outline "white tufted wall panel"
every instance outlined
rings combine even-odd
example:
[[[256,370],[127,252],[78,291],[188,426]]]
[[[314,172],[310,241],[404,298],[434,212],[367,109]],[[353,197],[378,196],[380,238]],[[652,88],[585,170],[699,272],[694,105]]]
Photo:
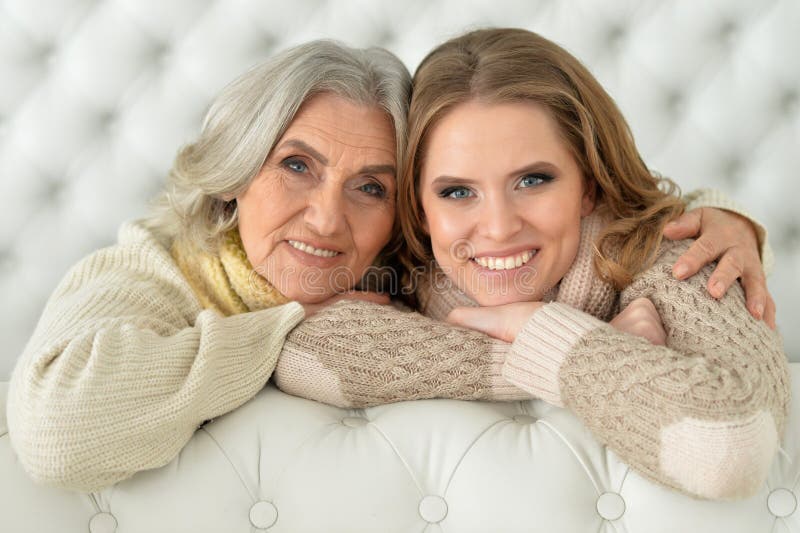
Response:
[[[800,361],[800,288],[800,217],[796,203],[800,197],[800,4],[794,0],[712,0],[700,2],[624,1],[424,1],[298,1],[284,2],[188,0],[3,0],[0,4],[0,210],[0,379],[8,376],[48,296],[68,267],[90,251],[113,242],[120,221],[143,214],[146,200],[158,189],[178,147],[191,139],[212,96],[228,81],[275,50],[313,38],[332,37],[360,46],[381,45],[397,53],[412,70],[433,45],[466,29],[485,25],[526,27],[558,41],[587,63],[626,112],[645,158],[653,168],[673,177],[685,190],[705,185],[720,188],[744,204],[768,227],[777,262],[770,284],[778,305],[778,319],[790,356]]]

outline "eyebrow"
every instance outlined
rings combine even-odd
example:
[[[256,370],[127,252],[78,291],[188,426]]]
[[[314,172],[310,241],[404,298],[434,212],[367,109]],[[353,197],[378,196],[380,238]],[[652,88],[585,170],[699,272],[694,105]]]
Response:
[[[305,142],[298,139],[289,139],[282,143],[278,148],[291,147],[304,151],[313,158],[317,160],[323,165],[327,165],[329,161],[325,156]],[[389,164],[380,164],[376,165],[367,165],[358,170],[357,174],[387,174],[396,175],[396,166]]]
[[[545,161],[539,161],[531,163],[512,171],[507,174],[509,177],[536,172],[549,172],[554,174],[558,174],[558,168],[555,164]],[[479,180],[471,178],[446,175],[440,175],[431,182],[431,186],[453,184],[470,184],[477,183]]]

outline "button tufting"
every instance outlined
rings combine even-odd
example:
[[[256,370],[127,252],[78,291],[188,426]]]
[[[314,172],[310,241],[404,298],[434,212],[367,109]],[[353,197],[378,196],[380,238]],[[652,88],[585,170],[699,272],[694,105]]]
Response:
[[[596,506],[598,514],[606,520],[617,520],[625,513],[625,503],[622,497],[618,493],[610,492],[605,492],[597,499]]]
[[[606,35],[606,40],[610,46],[618,46],[625,36],[626,31],[624,27],[620,25],[612,25],[609,29]]]
[[[117,522],[115,517],[111,513],[105,512],[101,512],[94,515],[89,522],[89,529],[90,533],[115,533],[117,526]]]
[[[677,90],[673,90],[668,92],[665,97],[665,108],[672,114],[676,115],[680,114],[684,109],[684,98],[682,94]]]
[[[718,33],[719,39],[724,43],[728,44],[732,44],[735,40],[738,33],[738,27],[734,21],[729,20],[722,23],[719,28]]]
[[[353,428],[357,427],[361,427],[366,425],[370,422],[367,419],[358,417],[346,417],[341,419],[341,423],[346,426]]]
[[[273,503],[261,500],[255,503],[251,508],[249,514],[249,518],[253,526],[260,529],[265,529],[274,525],[277,520],[278,512]]]
[[[789,91],[782,96],[780,105],[781,111],[787,114],[790,114],[798,110],[798,94],[792,91]]]
[[[520,424],[524,425],[528,424],[532,424],[536,422],[535,418],[529,415],[522,414],[520,415],[515,415],[513,418],[514,421]]]
[[[434,495],[427,495],[420,501],[419,508],[419,514],[424,520],[430,523],[437,523],[443,520],[447,516],[448,508],[446,501],[442,497]]]
[[[797,505],[797,501],[795,495],[791,490],[784,488],[779,488],[774,490],[769,494],[767,502],[770,512],[777,517],[787,517],[795,512]]]

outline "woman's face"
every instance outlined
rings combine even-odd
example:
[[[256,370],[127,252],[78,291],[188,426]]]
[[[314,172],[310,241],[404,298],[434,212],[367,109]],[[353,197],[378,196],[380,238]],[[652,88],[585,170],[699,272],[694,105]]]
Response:
[[[578,165],[561,136],[556,124],[544,107],[532,102],[519,102],[494,104],[470,101],[454,107],[434,126],[428,137],[420,179],[420,198],[425,215],[424,228],[429,233],[435,260],[462,291],[482,305],[496,305],[524,301],[537,301],[565,275],[576,256],[580,234],[580,219],[592,211],[594,203]]]
[[[323,93],[312,97],[302,105],[283,136],[279,139],[262,168],[244,193],[238,196],[239,230],[247,257],[258,273],[288,298],[304,303],[320,302],[355,285],[390,238],[395,215],[396,177],[396,145],[393,125],[389,116],[377,107],[367,107],[335,95]]]

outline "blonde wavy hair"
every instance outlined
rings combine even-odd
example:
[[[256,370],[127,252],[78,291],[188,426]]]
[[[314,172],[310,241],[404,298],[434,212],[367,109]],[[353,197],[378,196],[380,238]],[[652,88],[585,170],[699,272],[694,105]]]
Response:
[[[286,130],[302,103],[315,94],[329,92],[365,105],[375,105],[385,110],[393,122],[397,144],[398,167],[404,158],[411,76],[407,69],[395,55],[381,48],[355,49],[332,40],[316,40],[288,49],[248,71],[225,87],[212,103],[206,115],[198,138],[178,152],[164,188],[151,204],[151,211],[143,223],[165,242],[185,237],[202,249],[214,253],[222,235],[238,225],[238,214],[235,197],[246,189],[262,167],[270,152]],[[399,226],[395,224],[392,241],[386,248],[396,248],[400,233]]]
[[[411,283],[411,272],[432,261],[430,241],[422,226],[423,214],[418,192],[421,163],[425,155],[427,135],[438,121],[457,105],[475,99],[485,102],[533,101],[544,106],[555,120],[563,137],[589,185],[595,188],[596,208],[611,220],[596,242],[595,271],[619,290],[630,284],[634,276],[651,265],[661,244],[663,224],[685,210],[677,186],[670,180],[650,173],[636,148],[630,128],[613,100],[592,75],[576,58],[556,44],[532,32],[520,29],[481,29],[452,39],[437,47],[425,57],[415,73],[409,116],[409,139],[403,174],[399,185],[398,210],[406,245],[399,255],[404,268],[404,285]]]

